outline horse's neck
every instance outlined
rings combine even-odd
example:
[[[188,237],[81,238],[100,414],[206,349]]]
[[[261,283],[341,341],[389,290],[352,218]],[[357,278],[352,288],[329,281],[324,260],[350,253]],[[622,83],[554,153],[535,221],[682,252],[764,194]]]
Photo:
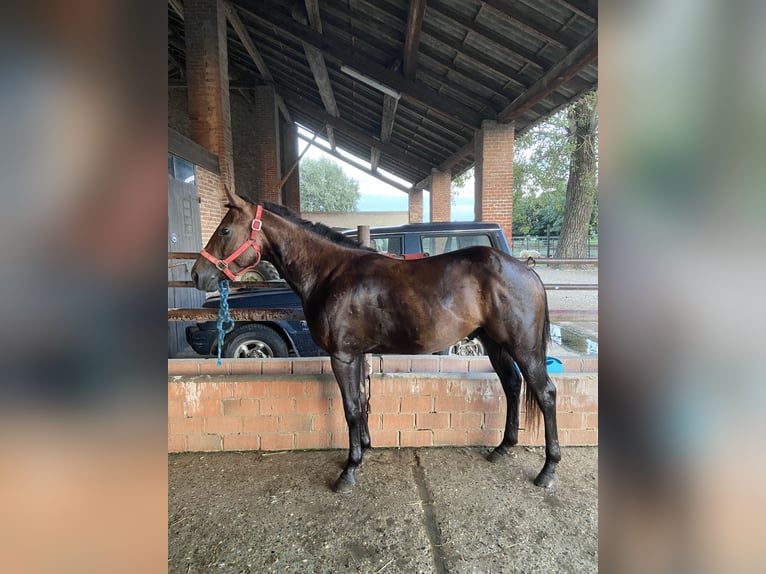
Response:
[[[326,277],[334,269],[335,265],[321,265],[320,261],[338,261],[348,249],[335,244],[331,241],[308,230],[299,224],[284,219],[269,213],[269,222],[263,221],[264,228],[268,227],[269,240],[271,247],[273,258],[272,262],[283,277],[299,295],[303,297],[308,296],[312,289]]]

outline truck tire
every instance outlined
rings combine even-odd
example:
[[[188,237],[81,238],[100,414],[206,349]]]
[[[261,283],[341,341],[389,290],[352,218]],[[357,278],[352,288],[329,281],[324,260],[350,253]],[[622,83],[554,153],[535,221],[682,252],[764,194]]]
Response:
[[[279,280],[281,279],[279,274],[275,267],[270,263],[266,261],[261,261],[256,267],[244,273],[238,280],[251,281],[262,281]]]
[[[288,357],[288,348],[281,336],[273,329],[265,325],[255,323],[245,325],[236,329],[226,338],[222,355],[228,358],[275,358]]]

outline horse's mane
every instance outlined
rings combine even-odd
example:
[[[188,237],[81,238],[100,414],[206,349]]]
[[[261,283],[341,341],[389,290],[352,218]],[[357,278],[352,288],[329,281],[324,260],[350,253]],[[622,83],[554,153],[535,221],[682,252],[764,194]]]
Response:
[[[301,218],[298,214],[285,206],[268,202],[260,202],[264,209],[281,217],[287,220],[297,224],[311,232],[325,238],[339,245],[355,249],[375,252],[375,250],[361,245],[358,241],[339,232],[322,223],[309,221]],[[255,204],[252,200],[243,197],[248,203]]]

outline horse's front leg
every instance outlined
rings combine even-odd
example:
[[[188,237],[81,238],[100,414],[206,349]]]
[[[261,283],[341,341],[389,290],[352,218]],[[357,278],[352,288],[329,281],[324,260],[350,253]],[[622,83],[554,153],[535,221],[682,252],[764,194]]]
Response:
[[[342,397],[345,417],[349,430],[349,455],[347,464],[334,486],[334,491],[340,493],[350,492],[356,481],[355,473],[362,460],[363,435],[369,445],[369,433],[366,422],[366,412],[363,411],[360,396],[360,387],[363,364],[363,355],[336,354],[331,356],[331,365],[340,389]]]

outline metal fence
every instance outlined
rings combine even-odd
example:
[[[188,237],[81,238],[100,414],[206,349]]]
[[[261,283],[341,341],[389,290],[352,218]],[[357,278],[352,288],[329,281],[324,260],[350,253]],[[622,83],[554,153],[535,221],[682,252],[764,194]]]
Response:
[[[512,253],[518,257],[521,252],[527,250],[533,250],[539,252],[542,257],[549,258],[554,255],[558,246],[559,236],[512,236]],[[587,258],[598,258],[598,236],[590,237],[588,241]]]

